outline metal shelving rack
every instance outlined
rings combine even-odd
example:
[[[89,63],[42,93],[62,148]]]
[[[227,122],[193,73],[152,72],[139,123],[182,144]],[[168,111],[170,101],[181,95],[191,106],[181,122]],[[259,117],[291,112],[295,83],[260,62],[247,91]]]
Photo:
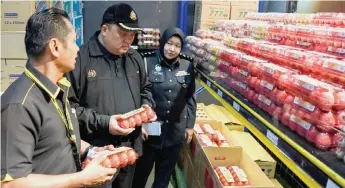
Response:
[[[322,187],[330,187],[334,188],[339,187],[345,187],[345,164],[341,161],[337,160],[334,154],[329,151],[320,151],[309,143],[303,138],[296,134],[263,111],[248,101],[237,92],[228,87],[216,78],[212,78],[198,69],[197,73],[200,84],[216,99],[227,109],[237,117],[246,127],[249,131],[271,154],[277,161],[277,175],[279,175],[284,179],[289,179],[290,183],[290,187],[296,188],[301,187],[309,187],[313,188]]]

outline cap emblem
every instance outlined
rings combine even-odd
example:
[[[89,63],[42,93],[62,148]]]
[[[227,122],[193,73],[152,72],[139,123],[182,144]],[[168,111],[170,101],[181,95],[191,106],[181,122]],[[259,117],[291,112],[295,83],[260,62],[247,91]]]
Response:
[[[129,17],[133,20],[136,20],[137,18],[136,13],[133,11],[132,10]]]

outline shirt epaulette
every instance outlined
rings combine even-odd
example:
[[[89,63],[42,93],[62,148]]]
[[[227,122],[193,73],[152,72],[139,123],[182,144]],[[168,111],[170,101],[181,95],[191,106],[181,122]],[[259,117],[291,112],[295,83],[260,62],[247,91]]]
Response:
[[[181,53],[179,54],[180,58],[182,58],[186,59],[190,61],[193,61],[193,58],[187,55]]]
[[[140,53],[142,57],[147,57],[155,55],[155,52],[147,52],[143,53]]]

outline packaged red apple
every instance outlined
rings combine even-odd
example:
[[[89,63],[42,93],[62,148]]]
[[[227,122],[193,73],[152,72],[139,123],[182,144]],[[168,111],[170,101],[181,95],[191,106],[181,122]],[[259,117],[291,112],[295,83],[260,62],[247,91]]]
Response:
[[[267,112],[271,115],[272,115],[274,110],[275,110],[276,106],[274,102],[265,96],[261,94],[259,94],[257,98],[258,99],[254,99],[252,100],[257,100],[257,102],[258,106]]]
[[[205,132],[201,129],[200,125],[196,123],[194,126],[194,132],[197,134],[205,134]]]
[[[262,63],[259,70],[259,79],[260,77],[273,83],[274,84],[279,84],[280,79],[281,80],[284,80],[294,74],[296,74],[295,72],[286,68],[270,63]]]
[[[231,77],[236,79],[245,83],[249,82],[249,81],[251,77],[250,73],[246,70],[240,67],[232,66],[230,69],[231,72],[230,73]]]
[[[315,145],[321,150],[325,150],[330,149],[328,148],[332,145],[332,141],[331,136],[329,133],[318,133],[320,134],[316,135],[315,140]]]
[[[235,48],[240,50],[243,51],[251,51],[251,50],[256,43],[257,43],[256,40],[248,38],[240,38]]]
[[[223,72],[229,74],[231,74],[231,64],[226,61],[222,60],[223,59],[218,59],[217,61],[218,69]]]
[[[211,34],[212,35],[210,30],[207,30],[201,29],[197,31],[196,30],[195,35],[203,39],[210,38],[211,38]]]
[[[237,61],[239,61],[240,56],[244,53],[231,49],[221,49],[218,54],[219,57],[225,61],[230,63],[232,64]]]
[[[257,76],[259,70],[262,63],[267,63],[267,61],[256,58],[252,56],[246,55],[241,55],[239,59],[238,60],[233,62],[235,65],[240,67],[245,70],[246,70],[251,73],[252,76]]]
[[[216,136],[214,141],[216,142],[219,147],[230,147],[229,143],[228,143],[223,135],[219,130],[215,130],[217,136]]]
[[[218,146],[215,142],[210,139],[210,137],[204,134],[200,134],[202,135],[198,135],[197,138],[198,138],[200,142],[202,147],[218,147]]]
[[[302,75],[295,75],[290,77],[288,81],[282,84],[282,86],[286,88],[285,89],[291,93],[296,96],[299,96],[305,100],[317,106],[323,110],[328,111],[333,107],[335,103],[334,92],[333,87],[330,85],[312,78],[308,76]]]
[[[233,176],[235,180],[236,184],[236,186],[245,186],[250,185],[248,178],[245,172],[238,166],[232,166],[228,167],[228,169]]]
[[[220,181],[223,186],[236,186],[236,182],[235,179],[231,173],[226,167],[222,166],[218,167],[217,168],[216,166],[215,171]]]
[[[207,134],[211,140],[216,140],[217,135],[216,134],[215,130],[213,128],[210,124],[203,124],[202,123],[201,128],[205,134]]]
[[[107,158],[100,164],[103,166],[109,168],[114,168],[125,167],[130,164],[134,164],[137,159],[138,159],[138,155],[132,148],[126,147],[119,147],[112,151],[102,151],[102,155],[103,154],[107,155]],[[82,163],[82,167],[84,168],[101,152],[97,152],[91,149],[88,153],[86,158]]]
[[[322,77],[328,79],[326,80],[331,80],[337,82],[338,84],[342,84],[345,85],[345,60],[340,60],[328,58],[321,58],[313,64],[313,70],[312,68],[313,73],[320,74]]]
[[[150,121],[149,120],[155,117],[155,112],[150,108],[144,109],[146,108],[140,108],[135,110],[134,110],[125,114],[123,114],[124,118],[125,119],[118,120],[118,123],[120,127],[126,129],[130,128],[134,128],[137,126],[141,126],[142,123],[146,123]]]
[[[205,50],[212,54],[218,56],[219,51],[225,48],[221,43],[220,41],[208,40],[209,41],[205,42],[204,47],[204,49],[207,49]]]

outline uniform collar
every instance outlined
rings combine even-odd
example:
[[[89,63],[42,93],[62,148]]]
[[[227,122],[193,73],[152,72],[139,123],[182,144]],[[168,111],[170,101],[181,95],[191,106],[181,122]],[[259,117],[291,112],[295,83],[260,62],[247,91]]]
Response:
[[[52,98],[56,98],[61,91],[63,91],[59,86],[55,84],[47,77],[40,72],[35,68],[32,65],[29,61],[28,61],[26,65],[26,69],[25,72],[30,79],[31,79]],[[58,84],[64,87],[65,87],[69,88],[71,84],[70,83],[66,78],[63,78],[59,80]]]
[[[104,51],[103,53],[102,49],[103,47],[105,51],[106,50],[104,46],[99,42],[98,37],[100,33],[100,31],[96,31],[94,35],[90,38],[89,43],[89,52],[91,56],[105,56]],[[133,55],[131,54],[135,53],[132,51],[134,50],[130,48],[127,52],[127,54]]]
[[[180,64],[180,60],[179,56],[177,57],[175,61],[171,64],[167,63],[164,59],[161,54],[159,54],[158,59],[160,62],[163,62],[163,64],[171,68],[174,68]]]

